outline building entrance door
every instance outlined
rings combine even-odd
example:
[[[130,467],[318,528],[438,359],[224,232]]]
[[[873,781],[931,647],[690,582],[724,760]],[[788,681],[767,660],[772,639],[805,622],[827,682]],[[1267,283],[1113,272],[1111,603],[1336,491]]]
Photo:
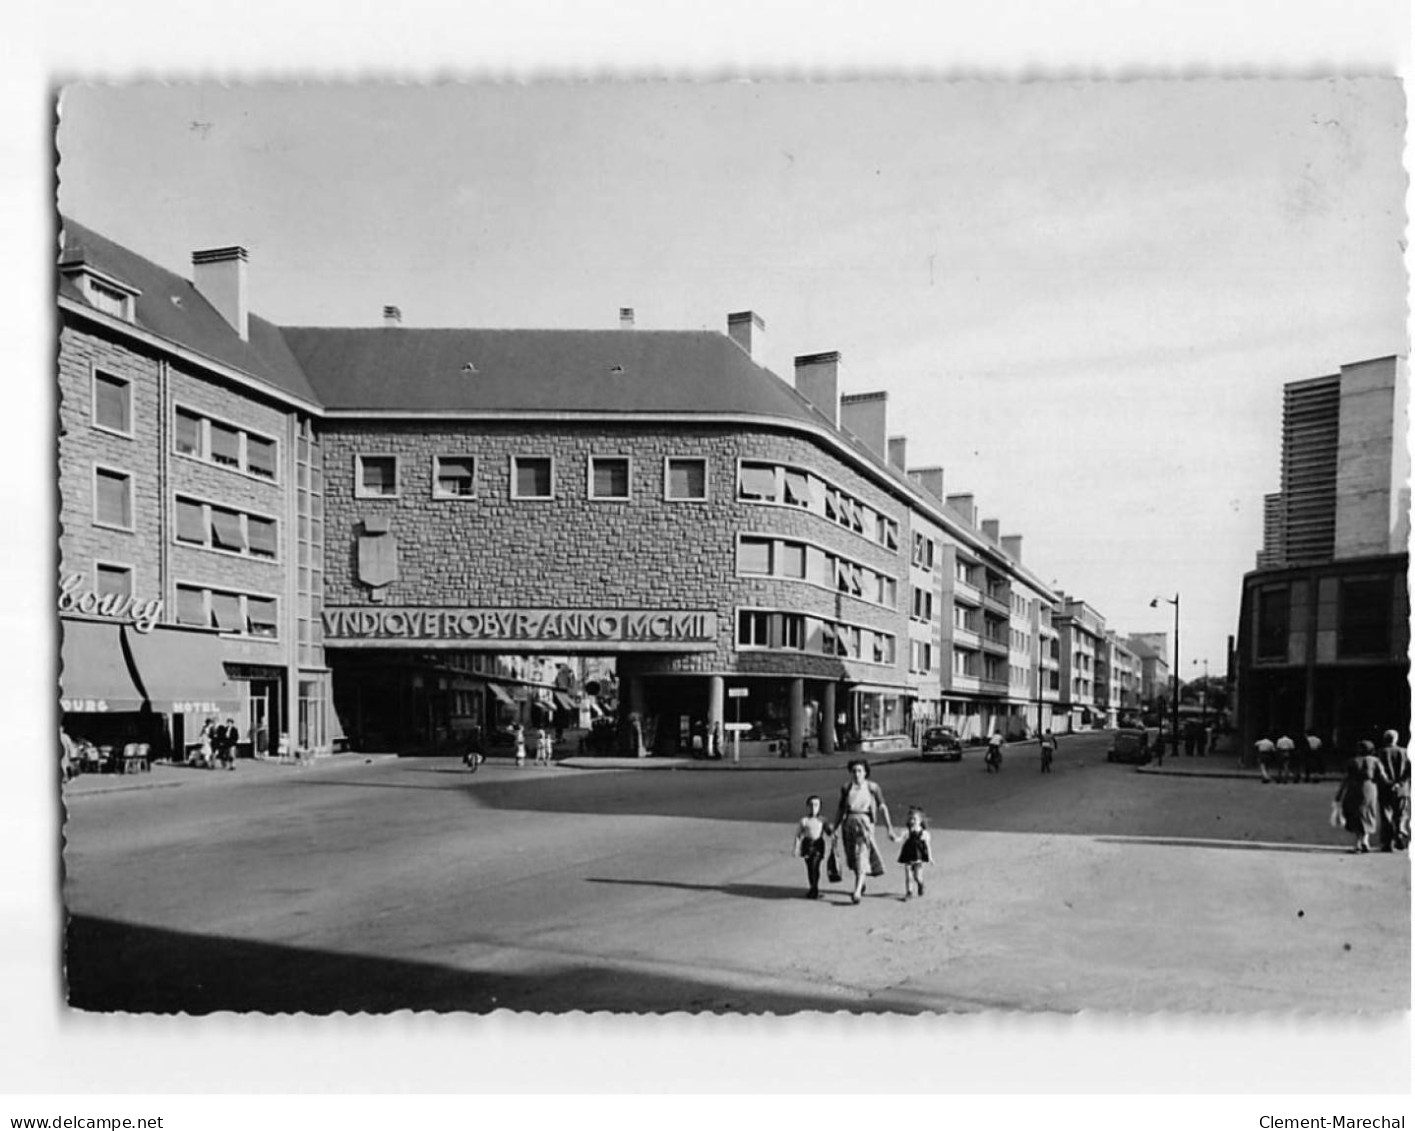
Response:
[[[254,756],[260,758],[270,755],[273,751],[272,735],[273,717],[276,705],[277,687],[272,681],[252,681],[250,688],[247,724]]]

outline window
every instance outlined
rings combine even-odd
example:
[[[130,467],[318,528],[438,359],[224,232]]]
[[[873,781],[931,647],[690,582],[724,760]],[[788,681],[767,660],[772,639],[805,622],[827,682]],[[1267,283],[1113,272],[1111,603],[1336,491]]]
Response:
[[[748,463],[744,462],[740,467],[739,484],[739,497],[746,500],[775,502],[778,498],[777,477],[777,468],[772,465]]]
[[[224,632],[239,633],[243,631],[245,621],[241,613],[241,599],[238,594],[212,591],[210,595],[211,619],[213,625]]]
[[[126,598],[132,596],[133,571],[130,567],[100,563],[96,564],[96,593],[100,598],[109,597]]]
[[[278,636],[278,604],[275,598],[224,591],[178,583],[177,588],[177,617],[178,623],[218,629],[226,633],[273,639]]]
[[[912,599],[911,616],[915,619],[928,622],[932,620],[933,614],[933,593],[929,590],[915,586],[912,590]]]
[[[186,586],[177,585],[177,620],[182,624],[207,627],[210,623],[206,609],[206,596],[203,590]]]
[[[1289,593],[1287,587],[1273,587],[1259,590],[1257,605],[1257,659],[1285,659],[1287,655],[1288,640]]]
[[[772,545],[771,540],[746,538],[739,540],[738,551],[738,572],[745,574],[761,574],[770,575],[772,571]]]
[[[133,525],[132,478],[128,473],[102,468],[95,468],[95,520],[96,524],[131,530]]]
[[[1392,578],[1387,577],[1345,578],[1340,583],[1339,611],[1338,656],[1386,655],[1391,648],[1392,606]]]
[[[784,542],[779,544],[778,551],[778,570],[781,576],[796,579],[804,579],[806,575],[806,547],[801,543]]]
[[[132,321],[131,309],[133,294],[89,276],[87,280],[88,298],[91,305],[103,312],[126,321]]]
[[[591,456],[590,461],[590,498],[602,500],[628,500],[630,496],[630,460],[626,457]]]
[[[131,383],[124,379],[99,370],[94,370],[93,422],[96,427],[126,435],[132,435]]]
[[[797,614],[751,610],[740,610],[738,617],[738,646],[794,650],[803,650],[805,645],[805,617]]]
[[[274,520],[261,518],[254,516],[246,516],[248,551],[253,556],[275,559],[277,546],[276,539],[276,524]]]
[[[209,422],[210,457],[213,461],[224,466],[240,468],[241,464],[240,452],[241,444],[241,434],[237,429],[215,422]]]
[[[913,564],[927,570],[932,570],[934,565],[935,544],[933,539],[917,532],[914,536],[912,560]]]
[[[175,436],[176,450],[180,453],[200,457],[204,456],[203,438],[203,419],[179,408],[176,412],[176,425]]]
[[[277,637],[276,601],[272,598],[249,596],[245,598],[246,610],[246,630],[248,635],[271,638]]]
[[[194,501],[178,498],[176,504],[177,540],[200,545],[206,545],[207,524],[203,505]]]
[[[434,461],[434,496],[441,498],[464,498],[474,496],[475,459],[470,456],[435,456]]]
[[[396,497],[398,493],[397,478],[397,457],[389,455],[357,455],[356,460],[356,497],[366,498],[389,497]]]
[[[788,468],[784,470],[784,500],[787,504],[807,508],[811,507],[812,499],[812,493],[808,478],[805,473]]]
[[[707,499],[707,461],[703,458],[669,457],[666,462],[665,485],[665,494],[667,499],[677,501],[701,501]]]
[[[246,437],[247,459],[247,469],[251,474],[272,480],[276,478],[275,472],[276,448],[274,441],[248,433]]]
[[[248,547],[242,526],[242,517],[240,513],[212,506],[210,510],[211,534],[211,545],[215,548],[244,552]]]
[[[278,531],[275,519],[248,514],[178,496],[175,507],[176,539],[181,543],[238,553],[260,558],[275,559],[278,555]]]
[[[518,499],[548,499],[553,497],[553,466],[551,457],[526,457],[514,456],[512,460],[512,497]]]

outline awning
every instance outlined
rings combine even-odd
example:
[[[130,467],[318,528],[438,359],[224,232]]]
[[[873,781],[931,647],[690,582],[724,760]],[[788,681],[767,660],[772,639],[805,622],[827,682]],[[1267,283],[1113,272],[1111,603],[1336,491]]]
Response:
[[[564,709],[572,711],[577,710],[578,706],[574,700],[566,693],[557,690],[552,692],[555,699]]]
[[[61,708],[67,712],[127,712],[141,710],[144,697],[134,681],[125,658],[120,638],[124,626],[115,623],[63,620],[61,624]]]
[[[160,626],[147,634],[125,631],[136,682],[145,690],[154,710],[160,713],[235,713],[240,701],[239,691],[227,681],[221,659],[219,638],[213,634]]]
[[[503,704],[514,709],[516,708],[516,702],[508,693],[502,685],[491,683],[486,684],[486,686],[496,698]]]
[[[67,619],[62,622],[61,707],[68,712],[136,712],[148,707],[158,713],[200,712],[210,714],[235,712],[240,695],[226,680],[219,656],[219,640],[209,634],[159,626],[149,633],[140,633],[122,624]]]

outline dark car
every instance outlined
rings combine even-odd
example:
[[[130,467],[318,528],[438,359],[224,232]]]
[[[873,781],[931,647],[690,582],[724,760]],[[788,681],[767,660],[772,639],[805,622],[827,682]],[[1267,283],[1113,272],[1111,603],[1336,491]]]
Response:
[[[1149,763],[1153,759],[1154,750],[1159,740],[1159,731],[1155,728],[1129,728],[1116,731],[1106,760],[1115,763],[1124,763],[1141,765]]]
[[[962,743],[955,731],[946,727],[932,727],[925,730],[921,740],[921,759],[926,760],[937,759],[951,761],[961,761],[963,750]]]

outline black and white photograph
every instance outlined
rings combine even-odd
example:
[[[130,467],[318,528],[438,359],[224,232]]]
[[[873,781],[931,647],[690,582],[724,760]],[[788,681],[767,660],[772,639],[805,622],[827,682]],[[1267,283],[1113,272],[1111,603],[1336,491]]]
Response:
[[[392,1036],[412,1018],[435,1026],[766,1025],[805,1041],[883,1023],[919,1043],[1011,1024],[1047,1026],[1043,1048],[1074,1025],[1291,1026],[1384,1031],[1393,1061],[1312,1087],[1408,1090],[1411,985],[1409,520],[1406,87],[1394,73],[688,75],[88,74],[79,68],[53,83],[45,306],[53,328],[43,399],[52,482],[34,522],[49,532],[47,700],[34,756],[51,764],[54,979],[66,1024],[180,1034],[345,1031]]]

